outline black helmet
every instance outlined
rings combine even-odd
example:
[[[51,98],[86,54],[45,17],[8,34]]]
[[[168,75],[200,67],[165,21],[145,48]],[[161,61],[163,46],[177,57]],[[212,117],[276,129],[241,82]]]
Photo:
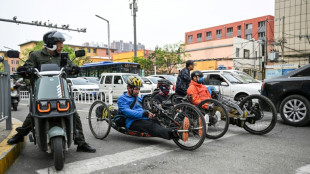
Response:
[[[172,84],[169,80],[165,79],[159,79],[158,82],[158,86],[164,85],[167,86],[173,85]]]
[[[53,51],[57,49],[56,43],[59,42],[64,42],[65,40],[65,38],[61,32],[55,31],[51,31],[43,35],[43,40],[45,47],[46,47],[51,50]]]
[[[194,64],[194,61],[192,60],[187,60],[186,63],[186,67],[187,67]]]
[[[192,80],[194,76],[204,77],[203,76],[203,75],[201,71],[193,71],[191,74],[191,78]]]
[[[127,80],[127,82],[128,86],[132,88],[138,87],[140,87],[138,88],[143,87],[143,85],[141,79],[140,79],[137,77],[133,76],[129,76]]]

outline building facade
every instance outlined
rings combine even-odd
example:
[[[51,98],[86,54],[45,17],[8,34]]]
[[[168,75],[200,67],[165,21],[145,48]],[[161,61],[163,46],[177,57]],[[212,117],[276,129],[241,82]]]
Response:
[[[273,49],[274,33],[274,17],[270,15],[259,17],[222,25],[188,32],[185,33],[185,52],[191,56],[186,59],[191,59],[196,61],[197,69],[203,70],[214,69],[238,69],[246,71],[254,77],[261,78],[262,70],[262,62],[265,62],[264,58],[265,50],[269,52]],[[267,50],[265,44],[267,40]]]
[[[134,50],[134,46],[132,42],[126,43],[128,42],[123,42],[123,40],[119,40],[121,41],[114,41],[111,43],[111,47],[117,50],[117,53],[124,52],[129,52]],[[145,48],[145,46],[143,44],[139,43],[137,45],[137,50],[144,50]]]
[[[279,53],[278,61],[274,64],[298,64],[298,66],[302,66],[310,63],[309,59],[310,51],[310,1],[306,0],[275,0],[275,28],[274,32],[275,42],[275,48]]]
[[[13,74],[15,71],[16,73],[16,71],[19,66],[18,66],[20,62],[20,59],[18,58],[10,58],[6,56],[6,51],[0,51],[0,56],[4,57],[4,60],[7,61],[10,67],[10,74]]]

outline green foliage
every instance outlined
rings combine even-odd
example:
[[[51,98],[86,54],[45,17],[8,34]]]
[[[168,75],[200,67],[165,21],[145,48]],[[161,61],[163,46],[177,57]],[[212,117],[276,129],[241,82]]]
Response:
[[[143,57],[134,57],[132,61],[132,62],[137,63],[139,63],[142,70],[143,69],[146,71],[144,71],[146,75],[150,75],[153,68],[153,62],[150,60]]]
[[[0,72],[4,72],[4,64],[2,63],[0,63]]]
[[[157,47],[153,53],[151,53],[150,58],[155,63],[159,70],[168,74],[171,74],[173,69],[175,69],[177,64],[180,64],[184,62],[184,58],[188,57],[188,56],[184,51],[184,45],[181,44],[181,43],[178,43],[174,44],[170,44],[166,45],[162,48]]]

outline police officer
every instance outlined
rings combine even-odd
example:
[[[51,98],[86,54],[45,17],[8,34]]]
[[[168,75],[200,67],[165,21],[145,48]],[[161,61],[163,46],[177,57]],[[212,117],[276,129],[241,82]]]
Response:
[[[24,65],[18,68],[17,72],[25,72],[29,67],[33,67],[39,69],[40,69],[41,64],[56,64],[61,65],[61,52],[63,48],[63,43],[65,40],[63,34],[57,31],[50,31],[43,36],[44,48],[38,51],[32,52],[27,60]],[[77,112],[74,115],[76,123],[76,127],[78,131],[78,135],[76,137],[74,141],[78,145],[77,150],[79,152],[88,152],[93,153],[97,150],[86,144],[84,136],[80,117]],[[28,114],[22,126],[15,129],[18,133],[11,138],[6,142],[9,144],[16,144],[24,141],[24,137],[32,130],[31,123],[31,118],[30,114]],[[69,60],[67,60],[67,66],[72,67],[71,74],[77,74],[79,71],[79,67],[75,65]],[[26,72],[23,76],[28,76]]]

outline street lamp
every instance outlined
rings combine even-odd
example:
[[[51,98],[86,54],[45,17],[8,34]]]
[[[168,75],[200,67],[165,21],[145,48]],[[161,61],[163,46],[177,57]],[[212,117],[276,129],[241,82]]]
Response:
[[[94,15],[97,17],[107,22],[108,26],[108,51],[109,61],[111,61],[110,54],[110,28],[109,21],[106,19],[98,15]]]
[[[130,5],[130,9],[132,9],[133,22],[134,28],[134,57],[137,57],[137,50],[136,35],[136,12],[138,11],[138,7],[136,1],[137,0],[133,0],[132,4],[131,2]]]

